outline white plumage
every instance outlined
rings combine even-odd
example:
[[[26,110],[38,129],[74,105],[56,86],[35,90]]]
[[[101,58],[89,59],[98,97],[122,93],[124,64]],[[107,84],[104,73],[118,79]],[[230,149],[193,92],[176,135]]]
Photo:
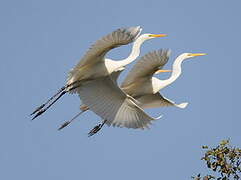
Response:
[[[149,80],[151,79],[153,75],[157,70],[162,69],[164,65],[168,62],[171,51],[169,50],[165,50],[161,49],[159,50],[153,51],[146,54],[139,59],[130,71],[127,76],[122,83],[121,87],[126,87],[130,85],[131,84],[138,82],[142,79],[144,79],[144,81]]]
[[[83,103],[88,106],[91,110],[101,117],[107,120],[106,124],[120,127],[135,128],[133,129],[139,128],[143,128],[141,129],[147,128],[150,123],[154,120],[160,118],[153,118],[146,114],[137,104],[136,100],[130,96],[124,93],[110,77],[102,78],[87,82],[77,90]]]

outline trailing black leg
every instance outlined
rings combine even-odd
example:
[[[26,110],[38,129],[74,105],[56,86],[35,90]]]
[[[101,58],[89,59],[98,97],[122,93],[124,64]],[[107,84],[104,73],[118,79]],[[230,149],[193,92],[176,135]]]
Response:
[[[70,91],[79,87],[80,85],[73,87],[68,90],[67,91],[67,87],[69,87],[70,85],[66,86],[65,85],[65,89],[64,87],[60,89],[58,93],[57,93],[47,101],[48,102],[44,104],[37,108],[31,115],[32,115],[36,114],[35,115],[32,119],[33,120],[42,114],[48,109],[59,99],[65,94]],[[49,103],[50,103],[45,109],[44,107]],[[59,95],[55,100],[54,98],[58,95]],[[52,102],[50,101],[53,100]]]
[[[45,108],[44,109],[40,109],[32,119],[33,120],[42,114],[48,109],[59,99],[68,91],[63,91],[58,97]]]
[[[108,120],[104,120],[101,124],[99,124],[92,129],[88,134],[88,137],[92,136],[98,132],[99,131],[100,131],[103,126],[106,122]]]
[[[61,89],[60,88],[56,94],[55,94],[50,98],[43,104],[36,108],[30,115],[38,114],[42,114],[43,113],[42,110],[45,106],[51,102],[54,98],[60,94],[65,91],[67,92],[68,90],[68,92],[72,90],[74,88],[72,88],[69,90],[66,89],[73,85],[80,82],[81,81],[76,81],[68,85],[63,86]]]
[[[65,86],[60,89],[59,90],[57,93],[50,98],[43,104],[36,108],[37,109],[30,114],[31,115],[32,115],[36,113],[41,110],[45,105],[46,107],[46,103],[47,104],[52,100],[63,91],[66,89],[66,86]]]
[[[68,121],[66,121],[57,129],[60,130],[64,128],[70,124],[72,122],[80,115],[84,112],[88,110],[89,109],[84,109],[86,110],[83,110],[76,115],[70,120]]]

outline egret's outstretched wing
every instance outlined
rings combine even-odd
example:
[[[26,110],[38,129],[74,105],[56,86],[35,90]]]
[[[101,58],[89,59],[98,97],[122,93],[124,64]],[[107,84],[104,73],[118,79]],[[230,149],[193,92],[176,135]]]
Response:
[[[128,44],[134,41],[140,34],[142,30],[143,29],[139,26],[135,27],[125,28],[118,29],[100,39],[94,44],[91,47],[80,61],[69,73],[69,80],[81,66],[86,66],[84,65],[95,63],[102,59],[108,51],[119,46]]]
[[[171,51],[169,50],[165,50],[161,49],[159,50],[158,50],[148,53],[142,57],[137,62],[128,74],[121,86],[121,87],[125,87],[135,82],[140,80],[140,78],[145,77],[149,77],[151,78],[152,76],[157,70],[162,68],[167,62],[169,58]]]
[[[107,120],[106,124],[114,126],[131,128],[135,128],[135,129],[139,128],[143,129],[148,127],[149,123],[150,125],[153,120],[160,118],[153,118],[149,116],[137,105],[137,101],[123,92],[111,78],[109,76],[101,78],[84,83],[81,87],[78,88],[78,92],[82,102],[86,105],[94,112],[102,118]]]
[[[184,108],[189,104],[185,102],[186,103],[177,104],[174,102],[168,99],[163,96],[158,92],[159,93],[154,94],[150,94],[139,97],[136,97],[136,100],[140,103],[140,107],[144,109],[149,108],[153,108],[169,106],[174,106],[180,108]]]

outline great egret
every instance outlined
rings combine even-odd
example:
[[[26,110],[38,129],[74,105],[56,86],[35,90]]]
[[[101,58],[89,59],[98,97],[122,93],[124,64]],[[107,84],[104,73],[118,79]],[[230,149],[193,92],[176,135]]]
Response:
[[[198,56],[197,54],[185,53],[181,55],[177,57],[173,64],[172,74],[171,77],[166,80],[161,80],[153,76],[157,74],[161,72],[165,72],[167,70],[162,70],[163,66],[167,63],[171,52],[170,50],[157,50],[159,51],[154,51],[147,54],[140,59],[134,66],[125,79],[121,85],[121,89],[131,96],[135,98],[136,100],[140,102],[140,107],[145,108],[151,108],[167,106],[173,106],[181,108],[185,108],[188,103],[177,104],[170,100],[162,96],[159,92],[160,90],[174,82],[181,74],[181,65],[184,60],[190,57]],[[192,54],[186,56],[184,54]]]
[[[99,40],[89,49],[85,55],[80,61],[70,72],[68,77],[67,84],[62,88],[52,97],[48,101],[37,108],[31,115],[35,115],[32,119],[34,119],[43,113],[51,106],[61,97],[68,92],[71,93],[75,93],[77,88],[84,82],[98,78],[107,76],[114,72],[124,68],[125,66],[129,64],[133,61],[139,56],[140,52],[141,45],[147,40],[152,39],[158,37],[163,37],[167,34],[144,34],[140,35],[142,28],[139,26],[136,27],[132,27],[128,28],[118,29]],[[118,61],[114,61],[110,59],[105,58],[106,53],[110,50],[119,46],[128,44],[134,41],[133,47],[129,57],[123,60]]]
[[[117,83],[112,80],[110,76],[108,76],[85,83],[85,85],[77,88],[77,90],[83,103],[91,109],[94,112],[102,118],[106,120],[105,123],[108,125],[130,128],[139,128],[143,129],[148,127],[149,124],[154,120],[159,118],[153,118],[149,116],[143,111],[143,101],[149,105],[145,107],[175,106],[182,108],[184,108],[187,104],[176,105],[176,104],[170,101],[159,94],[157,94],[159,90],[167,86],[176,80],[181,74],[181,65],[183,61],[189,58],[205,55],[204,53],[184,53],[177,57],[177,58],[173,64],[173,68],[171,77],[166,80],[161,80],[152,76],[155,71],[158,73],[160,70],[145,71],[147,68],[148,60],[145,60],[144,66],[136,65],[133,69],[129,74],[127,78],[122,85],[123,91],[117,86]],[[142,59],[153,59],[157,60],[160,56],[161,51],[156,51],[147,55]],[[143,84],[142,79],[143,75],[143,71],[145,75],[145,73],[151,83]],[[131,92],[137,100],[124,92]],[[137,98],[141,93],[142,91],[142,97]],[[133,88],[137,92],[132,92]]]

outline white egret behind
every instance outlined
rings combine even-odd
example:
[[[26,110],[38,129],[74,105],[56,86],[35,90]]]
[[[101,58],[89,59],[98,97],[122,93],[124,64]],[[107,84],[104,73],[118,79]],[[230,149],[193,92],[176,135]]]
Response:
[[[154,51],[147,54],[140,59],[134,66],[125,79],[121,85],[122,90],[133,97],[141,103],[141,108],[152,108],[166,106],[175,106],[181,108],[185,108],[188,103],[175,104],[174,102],[166,98],[159,93],[160,90],[168,86],[174,82],[181,74],[182,70],[181,66],[183,61],[193,57],[205,55],[204,53],[184,53],[178,56],[175,60],[172,67],[172,72],[171,77],[165,80],[162,80],[153,76],[157,74],[164,71],[161,68],[166,64],[169,58],[171,51],[169,50],[160,50],[158,51]]]

